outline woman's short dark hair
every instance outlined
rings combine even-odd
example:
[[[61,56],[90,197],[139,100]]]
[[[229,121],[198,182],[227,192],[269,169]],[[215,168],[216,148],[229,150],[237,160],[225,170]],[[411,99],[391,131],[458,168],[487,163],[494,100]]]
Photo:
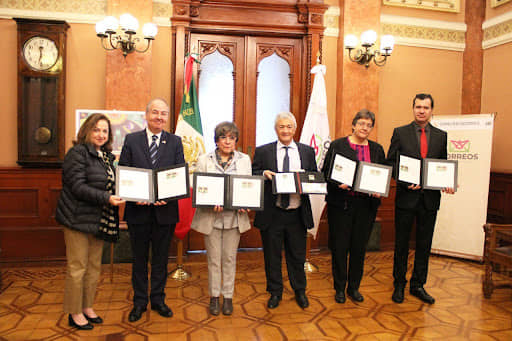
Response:
[[[434,107],[434,102],[433,98],[430,94],[420,93],[421,94],[416,94],[413,100],[412,108],[413,107],[414,109],[416,99],[422,100],[429,99],[430,99],[431,103],[431,109],[435,108]]]
[[[236,125],[232,122],[225,121],[227,122],[222,122],[218,124],[215,128],[214,135],[214,141],[217,142],[221,136],[226,136],[229,134],[233,135],[236,139],[237,142],[239,138],[239,130]]]
[[[80,144],[91,144],[91,133],[96,126],[98,121],[105,120],[108,125],[108,140],[101,148],[103,151],[112,152],[113,135],[110,121],[106,115],[98,113],[94,113],[88,117],[82,124],[80,128],[75,141],[73,141],[73,145]]]
[[[372,122],[372,126],[376,125],[375,124],[375,114],[372,112],[366,109],[362,109],[358,112],[357,112],[353,119],[352,123],[352,127],[356,125],[358,120],[361,119],[370,119]]]

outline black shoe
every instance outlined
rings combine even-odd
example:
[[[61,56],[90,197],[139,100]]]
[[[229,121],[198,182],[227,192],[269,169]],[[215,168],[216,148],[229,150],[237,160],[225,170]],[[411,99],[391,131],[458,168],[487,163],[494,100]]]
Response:
[[[88,322],[86,324],[82,325],[77,324],[73,319],[71,314],[69,314],[68,317],[68,325],[79,330],[91,330],[94,328],[93,325]]]
[[[396,286],[394,289],[392,296],[392,301],[396,303],[402,303],[404,300],[404,287],[402,286]]]
[[[281,299],[281,296],[273,295],[272,294],[269,300],[268,299],[267,307],[271,309],[273,309],[279,306],[279,303]]]
[[[339,303],[345,303],[346,301],[346,299],[344,291],[337,291],[334,297],[336,302]]]
[[[232,298],[224,298],[223,301],[223,306],[222,310],[223,314],[228,316],[232,314],[233,312]]]
[[[410,288],[410,294],[418,298],[422,301],[426,303],[431,304],[435,303],[435,299],[426,292],[423,287],[418,287],[416,288]]]
[[[153,305],[152,303],[151,309],[157,311],[159,314],[160,315],[164,317],[172,317],[173,315],[173,313],[171,309],[164,303]]]
[[[141,318],[142,314],[142,313],[146,311],[146,307],[138,306],[134,306],[134,308],[130,311],[129,316],[128,318],[129,322],[135,322],[139,320]]]
[[[309,306],[309,302],[305,294],[306,293],[296,293],[295,297],[296,301],[299,306],[299,307],[303,308],[303,309],[308,307]]]
[[[348,288],[347,291],[348,296],[353,300],[357,302],[363,302],[364,300],[364,298],[362,294],[356,289],[352,289]]]
[[[84,313],[83,314],[85,317],[90,323],[99,324],[103,323],[103,319],[102,318],[98,316],[93,318],[91,317],[90,317]]]
[[[211,297],[210,300],[209,308],[210,314],[214,315],[215,316],[219,315],[220,311],[220,308],[219,297]]]

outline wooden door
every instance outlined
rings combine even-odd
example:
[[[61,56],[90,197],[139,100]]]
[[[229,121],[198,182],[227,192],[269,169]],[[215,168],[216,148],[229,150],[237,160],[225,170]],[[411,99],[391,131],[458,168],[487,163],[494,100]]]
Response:
[[[273,101],[272,94],[263,96],[257,92],[264,84],[258,83],[261,72],[267,72],[260,67],[267,57],[279,58],[280,64],[287,64],[287,74],[279,77],[287,77],[289,84],[283,84],[288,90],[283,92],[289,93],[289,104],[278,111],[288,110],[296,114],[298,126],[302,127],[303,118],[301,103],[301,94],[306,90],[302,88],[303,80],[302,40],[293,38],[266,37],[223,35],[192,33],[190,39],[191,49],[199,52],[202,63],[196,67],[195,73],[198,80],[198,95],[205,139],[213,139],[213,129],[216,124],[225,119],[224,113],[215,113],[214,107],[232,108],[230,117],[240,130],[240,137],[237,148],[252,157],[257,141],[257,126],[261,130],[273,129],[273,117],[279,112],[269,113],[265,117],[258,112],[258,101]],[[219,91],[219,86],[206,85],[207,81],[203,82],[204,77],[209,77],[206,73],[215,68],[210,65],[214,54],[219,63],[226,63],[225,56],[232,65],[232,82],[224,82],[225,89],[220,92],[232,93],[233,104],[219,103],[231,99],[228,95],[224,99],[212,98],[205,102],[201,102],[202,98],[208,98],[208,91]],[[254,228],[241,236],[240,248],[254,248],[261,247],[261,240],[258,230]],[[204,250],[203,238],[198,234],[192,231],[189,238],[189,250]],[[205,122],[210,122],[208,128],[205,129]],[[295,138],[299,139],[299,132]],[[262,127],[262,122],[267,125]]]

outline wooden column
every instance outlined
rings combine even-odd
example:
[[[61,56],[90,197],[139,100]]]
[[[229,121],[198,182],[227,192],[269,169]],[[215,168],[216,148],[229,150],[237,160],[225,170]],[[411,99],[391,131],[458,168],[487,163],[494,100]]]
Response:
[[[461,114],[481,114],[481,97],[482,85],[483,63],[483,50],[482,46],[483,36],[482,24],[485,17],[485,1],[477,0],[467,0],[465,7],[465,22],[467,26],[465,48],[463,55],[463,76],[462,87],[461,110]]]
[[[128,55],[124,58],[120,50],[107,52],[106,73],[106,89],[105,106],[107,109],[126,110],[145,110],[145,106],[151,97],[152,54],[151,53],[152,46],[147,52],[141,53],[134,52]],[[108,0],[108,4],[107,13],[119,19],[120,14],[129,13],[136,17],[139,23],[139,27],[138,32],[142,32],[142,26],[148,22],[152,22],[152,0]],[[145,42],[141,34],[141,48],[145,47]],[[156,39],[153,43],[158,44],[158,34]]]
[[[380,13],[382,0],[369,0],[365,1],[355,0],[339,0],[340,12],[340,24],[338,64],[338,80],[336,114],[336,124],[333,138],[341,137],[351,133],[351,122],[353,117],[360,109],[365,108],[378,114],[379,76],[379,68],[372,61],[368,69],[364,66],[349,60],[348,51],[345,51],[343,41],[345,35],[352,34],[356,35],[359,39],[362,32],[372,29],[378,34],[377,46],[380,42]],[[375,139],[378,127],[374,127],[370,138]]]

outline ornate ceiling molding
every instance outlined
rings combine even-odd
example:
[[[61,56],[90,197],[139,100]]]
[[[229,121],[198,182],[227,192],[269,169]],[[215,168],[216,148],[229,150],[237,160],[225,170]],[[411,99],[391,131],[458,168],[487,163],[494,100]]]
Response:
[[[482,45],[483,49],[489,48],[512,42],[512,12],[509,12],[486,21],[482,24],[482,28],[484,32],[483,40]]]
[[[408,7],[421,9],[441,11],[452,12],[460,13],[460,0],[383,0],[383,4],[385,5],[401,7]]]
[[[509,2],[512,1],[512,0],[491,0],[491,7],[494,8]]]

